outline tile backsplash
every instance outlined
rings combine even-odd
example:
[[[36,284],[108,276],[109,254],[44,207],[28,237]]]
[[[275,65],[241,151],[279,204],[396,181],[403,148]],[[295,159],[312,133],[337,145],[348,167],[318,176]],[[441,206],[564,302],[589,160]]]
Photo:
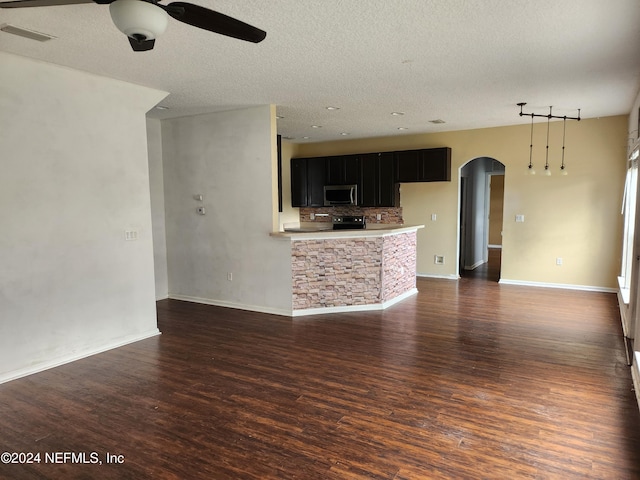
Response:
[[[371,224],[403,224],[402,211],[402,207],[368,207],[346,206],[335,206],[333,207],[303,207],[299,209],[300,222],[332,222],[332,215],[366,215],[366,223]],[[328,216],[316,216],[314,220],[311,219],[312,212],[314,215],[323,214],[328,214]],[[377,215],[380,215],[381,219],[377,220]]]

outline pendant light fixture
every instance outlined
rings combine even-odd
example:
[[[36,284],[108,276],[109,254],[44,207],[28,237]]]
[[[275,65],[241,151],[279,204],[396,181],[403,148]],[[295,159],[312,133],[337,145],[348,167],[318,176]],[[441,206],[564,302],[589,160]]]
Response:
[[[529,165],[526,172],[530,175],[535,175],[535,171],[532,164],[533,138],[533,123],[534,117],[543,117],[547,118],[547,140],[545,158],[545,164],[544,175],[549,176],[551,175],[551,170],[549,164],[549,144],[550,122],[551,119],[563,119],[563,132],[562,153],[560,171],[561,169],[561,175],[566,175],[568,174],[565,163],[565,150],[566,128],[566,120],[575,120],[580,121],[580,109],[578,109],[578,117],[558,116],[552,115],[552,106],[549,107],[549,112],[547,115],[523,112],[523,108],[526,104],[526,102],[522,102],[517,104],[520,108],[519,116],[531,116],[531,128],[530,151]]]
[[[535,169],[533,168],[532,161],[533,139],[533,114],[531,117],[530,142],[530,154],[529,163],[527,171],[527,174],[531,175],[535,175],[536,173]]]
[[[565,166],[565,149],[566,127],[566,115],[563,119],[563,135],[562,152],[561,165],[560,169],[561,171],[561,175],[568,175],[568,173]]]
[[[549,176],[551,175],[551,172],[549,168],[548,158],[549,150],[549,137],[550,123],[552,107],[550,105],[549,110],[549,114],[547,118],[547,138],[546,147],[545,168],[544,175]]]

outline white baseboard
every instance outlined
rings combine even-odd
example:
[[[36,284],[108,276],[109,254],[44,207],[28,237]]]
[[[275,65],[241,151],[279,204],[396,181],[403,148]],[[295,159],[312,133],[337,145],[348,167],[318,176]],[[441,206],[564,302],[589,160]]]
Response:
[[[640,360],[640,352],[634,352],[634,356],[633,363],[631,370],[634,388],[635,394],[639,409],[640,409],[640,368],[639,364]]]
[[[548,288],[565,289],[599,292],[610,293],[617,293],[617,289],[613,288],[596,286],[579,285],[567,284],[561,284],[542,282],[536,282],[506,279],[500,278],[499,283],[503,284],[527,286]]]
[[[169,294],[168,298],[196,303],[223,307],[249,311],[286,316],[291,316],[291,310],[274,308],[270,307],[242,304],[219,300],[176,294]]]
[[[425,278],[437,278],[453,280],[457,280],[460,278],[459,275],[455,274],[441,275],[427,274],[423,274],[419,273],[415,275],[418,277]]]
[[[316,308],[295,310],[277,309],[269,307],[241,304],[230,302],[198,297],[175,294],[170,294],[168,298],[178,300],[209,305],[230,308],[291,317],[332,313],[379,310],[385,309],[413,295],[417,294],[418,290],[415,288],[384,303],[351,306],[329,307]]]
[[[366,311],[372,311],[383,310],[404,300],[409,297],[418,293],[417,287],[410,290],[386,302],[375,304],[357,305],[345,306],[327,307],[293,310],[292,315],[293,317],[313,315],[336,313],[342,313]]]
[[[0,375],[0,384],[21,378],[69,363],[98,354],[161,334],[157,328],[143,334],[129,336],[119,341],[102,345],[100,347],[78,353],[62,356],[55,359],[30,366],[27,368],[17,370]]]
[[[468,271],[470,271],[474,270],[479,267],[487,263],[487,260],[481,260],[470,266],[465,266],[464,269]]]

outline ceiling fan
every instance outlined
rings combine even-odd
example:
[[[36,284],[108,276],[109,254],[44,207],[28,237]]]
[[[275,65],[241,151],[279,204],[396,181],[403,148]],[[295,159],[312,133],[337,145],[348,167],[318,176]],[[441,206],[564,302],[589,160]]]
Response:
[[[18,0],[6,2],[0,2],[0,8],[15,8],[53,6],[88,3],[109,4],[110,13],[113,21],[117,28],[126,35],[134,51],[148,51],[154,47],[155,39],[163,33],[167,26],[169,16],[179,21],[208,31],[254,43],[260,43],[266,36],[266,32],[248,24],[218,12],[194,4],[183,2],[173,2],[165,6],[159,3],[159,0]]]

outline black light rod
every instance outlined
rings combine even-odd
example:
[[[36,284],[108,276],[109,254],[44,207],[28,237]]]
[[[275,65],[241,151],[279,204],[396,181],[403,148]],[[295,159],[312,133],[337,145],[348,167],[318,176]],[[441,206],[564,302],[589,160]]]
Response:
[[[556,116],[551,114],[543,115],[545,114],[524,113],[522,110],[524,105],[526,105],[526,102],[522,103],[518,103],[517,105],[520,106],[520,111],[519,116],[525,116],[538,117],[550,119],[576,120],[579,121],[581,120],[580,115],[580,109],[578,109],[578,117],[560,116]]]

